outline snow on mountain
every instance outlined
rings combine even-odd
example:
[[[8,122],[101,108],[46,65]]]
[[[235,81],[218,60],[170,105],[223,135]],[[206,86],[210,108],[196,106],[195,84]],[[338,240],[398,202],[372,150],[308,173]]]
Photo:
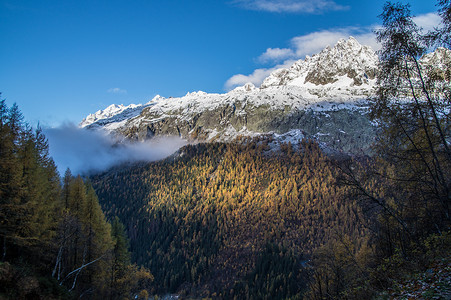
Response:
[[[441,47],[439,47],[433,52],[427,54],[423,56],[420,60],[420,64],[424,66],[428,66],[433,67],[437,69],[441,69],[444,71],[450,68],[451,58],[451,50]]]
[[[133,117],[137,115],[141,112],[140,108],[144,107],[140,104],[138,105],[132,104],[128,105],[128,106],[112,104],[103,110],[100,110],[93,114],[89,114],[86,118],[85,117],[79,125],[82,128],[97,122],[114,117],[120,115],[125,111],[128,114],[124,114],[123,117]],[[132,112],[135,112],[134,116]]]
[[[318,54],[296,62],[288,69],[279,69],[266,78],[259,89],[250,83],[224,94],[210,94],[200,91],[187,94],[179,98],[166,98],[157,96],[145,105],[112,105],[87,117],[79,125],[83,127],[119,115],[124,112],[132,111],[137,112],[141,109],[149,107],[162,113],[179,110],[186,112],[199,112],[204,110],[214,109],[224,104],[246,100],[255,105],[287,106],[303,108],[322,101],[349,102],[366,98],[370,95],[374,85],[378,59],[371,47],[360,45],[352,36],[348,40],[341,39],[334,47],[328,47]]]
[[[250,83],[223,94],[199,92],[187,93],[184,97],[172,98],[156,97],[144,105],[112,105],[87,117],[80,123],[80,127],[93,128],[101,128],[111,132],[119,133],[131,139],[147,139],[157,135],[178,135],[189,140],[230,140],[241,135],[250,136],[266,133],[274,133],[282,135],[292,130],[302,130],[301,136],[325,137],[327,142],[341,144],[358,139],[363,139],[369,145],[371,132],[367,131],[361,137],[358,132],[362,127],[373,126],[360,117],[367,103],[367,99],[373,92],[377,70],[378,58],[370,47],[361,45],[351,36],[348,40],[339,40],[335,46],[326,48],[317,54],[294,63],[290,68],[277,70],[264,80],[259,88]],[[341,135],[348,135],[347,139]]]
[[[377,71],[378,58],[374,51],[368,46],[362,46],[355,38],[351,37],[348,40],[340,39],[334,47],[327,47],[319,53],[311,57],[307,56],[304,60],[299,60],[292,65],[289,69],[278,69],[263,81],[261,88],[265,88],[271,86],[280,86],[285,85],[302,87],[308,90],[326,89],[330,91],[343,89],[347,92],[354,94],[361,92],[367,95],[367,90],[371,89],[374,84]]]

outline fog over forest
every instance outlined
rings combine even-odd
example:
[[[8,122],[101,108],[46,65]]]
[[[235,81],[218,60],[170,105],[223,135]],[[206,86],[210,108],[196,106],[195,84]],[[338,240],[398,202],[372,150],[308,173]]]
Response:
[[[187,142],[177,137],[168,137],[155,139],[142,142],[132,142],[124,139],[119,142],[119,139],[99,130],[84,130],[71,123],[66,123],[59,127],[44,129],[44,132],[49,141],[50,154],[57,164],[59,173],[64,174],[65,169],[70,168],[74,174],[84,174],[96,171],[103,171],[115,165],[127,162],[148,161],[153,161],[162,159],[172,154]]]

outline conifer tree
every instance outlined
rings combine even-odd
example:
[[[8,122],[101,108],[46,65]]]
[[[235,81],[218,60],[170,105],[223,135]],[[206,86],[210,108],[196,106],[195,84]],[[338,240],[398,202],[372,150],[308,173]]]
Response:
[[[6,259],[7,251],[7,247],[9,243],[15,243],[18,237],[18,230],[17,226],[20,222],[20,217],[23,213],[24,209],[20,206],[21,172],[21,165],[17,155],[19,134],[17,127],[22,121],[22,116],[17,113],[11,114],[10,110],[6,105],[5,99],[0,101],[0,227],[0,233],[2,240],[2,260]]]
[[[127,296],[127,287],[121,285],[121,280],[126,276],[127,268],[130,264],[130,254],[128,250],[128,241],[126,237],[124,225],[120,221],[118,217],[115,217],[112,222],[111,229],[111,234],[114,246],[112,252],[112,260],[110,274],[110,281],[111,287],[112,299],[118,298],[121,296]]]
[[[43,245],[50,243],[56,232],[56,219],[59,200],[59,178],[54,164],[48,154],[48,144],[40,129],[33,131],[29,125],[23,123],[23,118],[16,104],[8,109],[4,101],[0,103],[1,119],[0,137],[1,141],[0,152],[0,167],[1,171],[0,182],[1,210],[0,214],[1,234],[3,238],[3,256],[6,257],[7,240],[14,246],[24,250],[28,248],[36,251],[29,251],[42,259],[46,251],[39,251]]]
[[[87,270],[89,283],[102,286],[103,290],[107,286],[106,282],[109,275],[107,271],[109,262],[108,257],[113,245],[111,234],[110,224],[106,220],[99,204],[97,196],[91,184],[87,181],[86,186],[87,193],[85,229],[87,236],[86,243],[87,250],[86,261],[90,262],[97,259],[102,258],[98,263],[91,265]]]
[[[0,222],[1,260],[8,262],[0,265],[0,271],[6,276],[0,276],[0,294],[18,298],[26,298],[29,293],[40,296],[39,283],[32,274],[37,271],[46,285],[52,285],[48,278],[52,277],[75,296],[81,298],[100,299],[111,294],[110,272],[113,268],[113,253],[116,275],[116,283],[121,283],[120,295],[128,295],[133,286],[144,291],[151,276],[148,271],[130,265],[130,258],[123,226],[115,223],[115,235],[111,234],[111,226],[107,221],[99,204],[97,196],[90,182],[86,182],[79,176],[74,178],[69,169],[65,173],[62,186],[57,169],[49,153],[48,143],[39,126],[36,131],[24,122],[17,105],[8,108],[4,100],[0,100]],[[31,274],[27,280],[32,282],[33,290],[27,291],[9,278],[24,280],[23,274]],[[58,288],[52,292],[46,291],[48,298],[60,298],[62,289]],[[20,264],[20,272],[15,271],[11,264]]]

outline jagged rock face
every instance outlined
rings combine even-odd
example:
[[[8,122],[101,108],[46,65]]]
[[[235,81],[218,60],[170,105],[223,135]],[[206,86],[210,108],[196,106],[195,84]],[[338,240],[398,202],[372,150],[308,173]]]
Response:
[[[122,135],[133,140],[144,140],[159,136],[175,135],[193,141],[229,141],[241,135],[248,136],[271,133],[282,134],[295,130],[302,132],[301,136],[314,138],[331,148],[348,152],[356,152],[367,151],[375,135],[373,126],[366,116],[367,110],[367,98],[372,95],[377,71],[377,57],[371,48],[361,45],[352,37],[347,40],[341,40],[333,47],[328,47],[318,54],[296,62],[288,69],[280,69],[274,72],[257,88],[250,83],[224,94],[209,94],[202,92],[188,93],[185,97],[175,98],[165,98],[157,96],[145,105],[133,105],[129,106],[113,105],[104,110],[88,116],[79,126],[92,129],[99,128]]]
[[[185,97],[173,98],[156,97],[144,105],[112,106],[89,116],[79,125],[90,129],[99,128],[122,135],[132,140],[144,140],[159,136],[175,135],[189,140],[212,141],[229,141],[241,135],[250,136],[269,133],[282,135],[294,130],[301,132],[300,136],[315,138],[320,142],[333,149],[355,153],[368,152],[375,135],[375,127],[367,117],[368,105],[368,98],[373,95],[378,71],[378,58],[370,47],[360,45],[353,37],[346,40],[341,40],[333,47],[328,47],[319,53],[296,62],[289,69],[279,69],[266,78],[259,88],[250,83],[224,94],[209,94],[202,92],[188,93]],[[424,59],[424,63],[435,60],[443,61],[444,57],[450,57],[448,50],[439,50]]]
[[[359,104],[339,103],[312,103],[304,107],[294,109],[289,105],[274,107],[269,104],[254,105],[245,99],[220,105],[213,109],[187,112],[182,109],[178,109],[165,113],[164,116],[152,107],[145,107],[137,117],[126,120],[124,125],[113,130],[118,133],[132,140],[143,140],[159,136],[179,136],[191,141],[229,141],[241,135],[250,136],[266,133],[272,133],[283,134],[296,129],[301,130],[303,136],[313,138],[333,149],[356,153],[367,153],[375,135],[373,126],[366,116],[366,110],[365,101]],[[294,97],[289,92],[284,98]],[[98,125],[92,124],[91,128]]]
[[[451,80],[451,51],[445,48],[440,47],[433,52],[425,55],[420,59],[420,65],[423,66],[423,70],[427,77],[435,80],[439,79],[445,81],[449,83]]]
[[[370,88],[371,83],[370,81],[375,79],[377,72],[378,57],[370,47],[360,45],[352,36],[347,40],[341,40],[333,47],[327,47],[319,53],[311,57],[307,56],[305,60],[300,60],[296,62],[288,69],[281,69],[275,72],[265,79],[261,87],[263,88],[271,86],[290,85],[303,85],[315,89],[322,89],[326,85],[336,83],[341,79],[345,79],[344,83],[336,85],[337,88],[345,88],[352,89],[352,87],[366,85],[363,90]]]
[[[132,139],[142,140],[156,136],[169,135],[177,135],[189,140],[210,141],[227,141],[241,135],[250,136],[269,132],[283,134],[296,129],[301,130],[304,137],[313,138],[333,149],[354,153],[368,153],[375,136],[375,129],[365,114],[360,110],[352,110],[344,109],[333,111],[297,110],[287,114],[279,110],[271,110],[260,107],[250,110],[248,116],[238,116],[232,113],[233,107],[224,107],[217,111],[207,111],[196,116],[190,121],[180,120],[175,117],[165,119],[148,125],[142,124],[138,127],[125,128],[120,133]],[[222,125],[218,126],[217,120],[221,120]]]

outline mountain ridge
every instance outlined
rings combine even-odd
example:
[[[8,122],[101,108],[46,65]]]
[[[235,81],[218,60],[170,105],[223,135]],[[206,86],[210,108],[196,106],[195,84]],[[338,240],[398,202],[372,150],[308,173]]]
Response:
[[[354,92],[354,95],[363,95],[367,96],[374,82],[369,83],[369,80],[374,80],[377,61],[375,54],[368,46],[362,46],[351,36],[347,41],[343,39],[339,40],[333,48],[327,47],[319,53],[311,57],[307,56],[305,60],[298,60],[288,69],[279,69],[271,73],[263,82],[258,89],[251,83],[238,87],[224,94],[211,93],[209,94],[201,91],[193,92],[188,92],[185,96],[177,98],[170,97],[165,98],[158,95],[148,102],[144,104],[131,104],[127,106],[112,104],[105,109],[89,115],[80,123],[80,127],[85,127],[95,123],[100,120],[108,119],[125,111],[139,108],[143,109],[163,101],[168,102],[179,98],[181,103],[186,98],[195,98],[205,96],[212,96],[231,95],[245,93],[249,93],[272,87],[289,86],[301,87],[307,89],[299,93],[303,98],[312,99],[321,97],[318,92],[311,92],[319,85],[323,85],[319,88],[331,89],[331,86],[322,87],[329,84],[338,82],[339,78],[332,78],[331,73],[341,76],[346,75],[354,75],[353,81],[359,86],[365,84],[365,91],[362,93]],[[325,74],[319,74],[318,70],[324,61],[324,57],[332,57],[333,62],[337,62],[337,55],[347,48],[350,51],[347,56],[352,56],[354,61],[356,53],[364,51],[368,62],[363,64],[365,69],[369,69],[369,77],[363,71],[357,74],[355,70],[361,71],[362,60],[352,66],[348,63],[341,66],[337,65],[335,72],[329,72],[327,79],[320,77],[325,77]],[[329,95],[329,97],[338,98],[339,94]],[[303,76],[306,82],[299,82]],[[341,84],[337,87],[341,90]],[[314,81],[318,78],[319,83]],[[347,82],[340,82],[339,84],[343,83],[347,84]],[[270,104],[279,104],[274,102]]]
[[[297,61],[291,67],[279,69],[271,73],[258,88],[249,83],[223,94],[207,93],[201,91],[188,93],[184,97],[168,98],[157,96],[144,105],[112,105],[85,118],[79,126],[83,128],[102,129],[131,140],[144,140],[159,136],[178,136],[189,141],[230,141],[240,136],[253,136],[268,134],[276,138],[281,135],[301,136],[314,139],[332,149],[352,153],[368,153],[376,135],[374,123],[368,118],[369,97],[374,96],[379,62],[376,53],[368,46],[364,46],[351,36],[348,40],[341,39],[332,47],[328,46],[319,53]],[[436,53],[426,55],[422,60],[425,64],[430,60],[436,60],[448,54],[439,49]]]

